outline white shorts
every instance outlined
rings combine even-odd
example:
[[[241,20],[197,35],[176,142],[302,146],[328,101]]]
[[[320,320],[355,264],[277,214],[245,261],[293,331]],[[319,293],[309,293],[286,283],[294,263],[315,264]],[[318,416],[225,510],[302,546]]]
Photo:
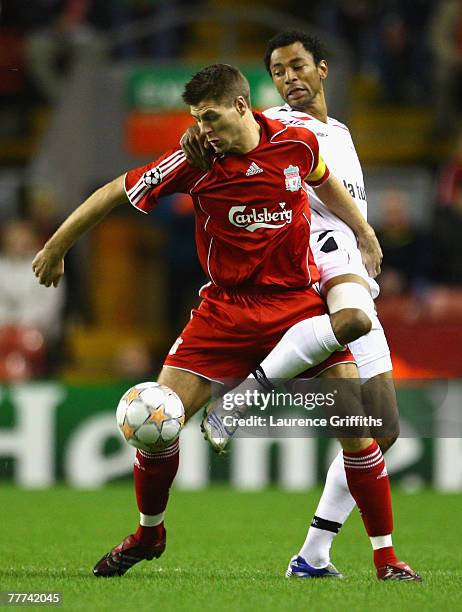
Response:
[[[321,276],[320,283],[321,291],[326,282],[337,276],[345,274],[356,274],[368,282],[373,300],[378,296],[380,289],[376,281],[369,276],[362,262],[361,254],[355,241],[344,233],[339,231],[325,231],[312,235],[311,246],[315,261]],[[361,379],[366,380],[374,376],[392,370],[392,365],[389,348],[383,328],[377,316],[372,319],[372,330],[367,334],[348,345],[356,361]]]
[[[367,271],[362,261],[361,253],[354,239],[340,231],[325,231],[311,235],[310,244],[316,264],[321,276],[320,284],[321,290],[326,282],[337,276],[345,274],[354,274],[360,276],[369,284],[371,292],[372,298],[376,299],[379,294],[380,290],[378,283],[368,275]]]
[[[357,364],[360,379],[365,381],[375,376],[392,370],[392,363],[389,348],[384,331],[376,314],[372,321],[372,327],[371,331],[348,345],[354,357]]]

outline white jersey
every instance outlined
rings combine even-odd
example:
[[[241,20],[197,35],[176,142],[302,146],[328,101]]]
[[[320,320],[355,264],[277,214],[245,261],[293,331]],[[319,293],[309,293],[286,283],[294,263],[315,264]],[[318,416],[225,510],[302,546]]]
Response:
[[[288,104],[271,108],[262,113],[267,117],[278,120],[286,124],[293,124],[304,127],[312,131],[317,137],[321,154],[329,169],[344,185],[356,203],[363,217],[367,220],[367,203],[362,170],[349,130],[346,126],[335,119],[328,117],[327,124],[305,113],[293,110]],[[342,231],[355,239],[353,232],[341,219],[331,212],[327,208],[316,194],[316,190],[307,185],[312,213],[311,230],[312,235],[321,232],[332,230]]]
[[[342,220],[328,210],[312,188],[307,185],[312,213],[311,220],[311,246],[314,258],[321,276],[320,283],[321,289],[333,278],[347,274],[358,275],[369,283],[372,297],[376,298],[379,292],[379,287],[375,280],[369,277],[363,263],[354,233]],[[264,114],[283,123],[306,127],[317,136],[320,152],[331,172],[342,182],[353,198],[364,218],[367,219],[367,203],[361,166],[348,128],[337,120],[330,118],[324,123],[305,113],[292,110],[289,105],[269,108]],[[372,330],[367,334],[348,345],[356,360],[361,380],[365,380],[392,369],[390,354],[384,331],[376,314],[372,319]]]

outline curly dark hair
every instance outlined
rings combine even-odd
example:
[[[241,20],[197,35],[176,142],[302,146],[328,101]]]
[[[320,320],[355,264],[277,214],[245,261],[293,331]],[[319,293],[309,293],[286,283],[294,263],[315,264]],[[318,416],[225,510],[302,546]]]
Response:
[[[264,56],[264,64],[269,74],[271,75],[270,65],[272,52],[278,48],[287,46],[300,41],[304,46],[305,50],[312,54],[316,66],[321,60],[327,59],[327,52],[322,42],[315,36],[306,34],[305,32],[297,30],[285,30],[278,33],[270,39],[267,45]]]
[[[250,86],[245,76],[236,67],[226,64],[213,64],[204,68],[194,75],[189,82],[185,85],[182,97],[186,104],[195,106],[205,100],[212,100],[223,103],[232,104],[238,96],[242,96],[250,107]]]

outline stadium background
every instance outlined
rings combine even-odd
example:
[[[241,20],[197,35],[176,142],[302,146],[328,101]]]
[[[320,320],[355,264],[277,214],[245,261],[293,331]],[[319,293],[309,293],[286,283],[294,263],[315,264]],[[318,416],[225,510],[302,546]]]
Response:
[[[198,67],[218,60],[238,64],[249,78],[256,109],[278,104],[278,98],[261,62],[267,38],[283,27],[296,27],[318,33],[330,50],[330,74],[327,86],[329,114],[349,124],[364,169],[370,218],[380,237],[385,255],[378,306],[392,349],[406,436],[388,454],[393,481],[411,492],[429,484],[439,491],[462,491],[459,407],[462,403],[462,170],[461,100],[462,10],[449,1],[353,2],[312,2],[309,9],[292,0],[245,3],[237,0],[184,1],[14,0],[2,2],[0,29],[0,285],[0,479],[25,488],[50,487],[61,480],[73,487],[93,488],[129,477],[133,453],[117,439],[113,415],[118,397],[131,383],[153,378],[194,303],[203,278],[195,260],[190,202],[186,196],[165,201],[149,219],[133,210],[118,210],[72,250],[68,257],[65,285],[44,302],[29,274],[31,257],[64,217],[95,188],[132,166],[140,165],[175,144],[190,120],[180,98],[182,84]],[[238,440],[226,461],[211,457],[195,426],[184,431],[183,458],[176,488],[201,488],[216,480],[230,481],[236,489],[261,489],[272,483],[301,492],[321,481],[335,448],[330,443],[309,438],[275,442]],[[432,421],[425,435],[419,435],[419,406]],[[453,439],[441,438],[440,423],[449,419]]]

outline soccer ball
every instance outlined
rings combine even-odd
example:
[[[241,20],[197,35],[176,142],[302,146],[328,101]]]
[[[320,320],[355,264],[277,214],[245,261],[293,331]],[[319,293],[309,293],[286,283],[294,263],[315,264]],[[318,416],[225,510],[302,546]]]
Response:
[[[136,385],[129,389],[122,397],[117,407],[116,415],[117,425],[122,436],[131,446],[147,451],[153,451],[160,450],[168,446],[177,439],[185,421],[184,407],[178,395],[165,385],[161,385],[155,382],[144,382]]]

